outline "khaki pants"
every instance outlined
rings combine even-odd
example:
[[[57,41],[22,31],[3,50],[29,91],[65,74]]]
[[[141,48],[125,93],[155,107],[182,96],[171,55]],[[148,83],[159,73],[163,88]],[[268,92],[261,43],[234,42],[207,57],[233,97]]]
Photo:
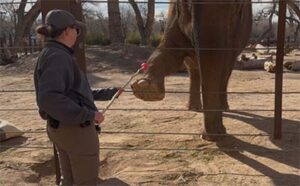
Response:
[[[61,185],[97,185],[98,181],[99,164],[99,140],[97,130],[96,132],[95,127],[93,124],[83,128],[78,125],[70,126],[66,126],[60,125],[57,129],[47,126],[47,132],[50,139],[55,145],[57,149],[59,159],[62,178],[61,181]]]

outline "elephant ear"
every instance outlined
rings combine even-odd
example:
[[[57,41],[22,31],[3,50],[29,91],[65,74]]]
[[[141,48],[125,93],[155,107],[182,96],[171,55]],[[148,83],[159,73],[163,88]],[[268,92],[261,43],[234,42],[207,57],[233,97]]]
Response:
[[[178,21],[176,23],[179,27],[181,32],[185,35],[186,38],[190,39],[190,37],[192,34],[192,4],[191,0],[182,0],[178,2],[177,1],[176,12],[176,17]]]
[[[183,0],[182,2],[178,3],[178,12],[180,23],[184,25],[189,25],[187,24],[191,23],[192,19],[191,10],[192,12],[192,2],[190,1],[186,2],[188,1]]]

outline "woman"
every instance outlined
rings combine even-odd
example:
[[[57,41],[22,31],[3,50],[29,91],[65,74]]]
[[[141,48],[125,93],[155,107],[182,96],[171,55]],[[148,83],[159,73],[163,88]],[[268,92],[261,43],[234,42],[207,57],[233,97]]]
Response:
[[[39,56],[34,74],[34,80],[36,91],[37,103],[41,117],[47,120],[47,132],[50,139],[54,143],[58,153],[62,178],[61,185],[96,185],[98,181],[99,151],[99,141],[97,132],[94,123],[99,124],[104,121],[104,116],[97,109],[93,100],[108,100],[112,98],[114,94],[118,92],[117,88],[104,89],[95,91],[92,91],[88,82],[86,75],[82,72],[77,64],[73,55],[73,47],[79,34],[84,26],[82,22],[77,21],[72,14],[63,10],[52,10],[46,15],[45,24],[37,28],[38,33],[49,39]]]

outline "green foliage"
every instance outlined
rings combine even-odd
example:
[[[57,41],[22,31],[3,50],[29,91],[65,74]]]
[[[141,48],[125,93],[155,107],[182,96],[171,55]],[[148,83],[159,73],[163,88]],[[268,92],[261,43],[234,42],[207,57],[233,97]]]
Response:
[[[160,43],[162,39],[163,35],[160,33],[155,33],[157,34],[153,34],[151,37],[151,44],[153,47],[157,47]]]
[[[139,32],[132,32],[128,33],[126,40],[126,43],[138,45],[141,43],[141,38]]]
[[[140,45],[141,43],[141,37],[139,33],[140,32],[132,32],[128,33],[126,40],[127,43],[131,44]],[[148,44],[154,47],[157,47],[159,44],[163,36],[161,33],[156,33],[151,36],[150,41],[152,43]]]
[[[89,45],[104,45],[102,46],[109,45],[111,43],[109,39],[105,34],[101,33],[88,33],[86,36],[86,44]]]

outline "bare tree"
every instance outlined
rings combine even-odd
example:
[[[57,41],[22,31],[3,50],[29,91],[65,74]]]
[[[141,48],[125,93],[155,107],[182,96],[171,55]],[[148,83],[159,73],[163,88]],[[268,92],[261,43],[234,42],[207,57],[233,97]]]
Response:
[[[103,14],[101,12],[97,12],[96,16],[97,16],[98,21],[100,24],[101,29],[102,33],[105,33],[103,34],[108,35],[109,33],[108,28],[109,30],[108,26],[109,28],[108,24],[109,25],[107,18],[105,18]]]
[[[29,33],[32,26],[34,22],[40,13],[41,11],[41,0],[37,0],[35,3],[27,13],[26,14],[25,9],[27,2],[27,0],[21,0],[19,7],[16,11],[17,19],[15,31],[14,44],[16,46],[22,46],[22,43],[23,37]]]
[[[256,19],[255,17],[256,22],[258,22],[265,18],[268,18],[268,27],[259,37],[256,42],[259,43],[273,31],[273,20],[274,16],[278,16],[278,8],[277,3],[273,0],[273,4],[272,7],[267,7],[258,12]],[[294,35],[294,40],[296,41],[298,37],[298,33],[300,29],[300,11],[299,7],[300,3],[294,0],[287,0],[288,9],[289,14],[286,18],[286,22],[291,25],[297,24]]]
[[[166,24],[166,16],[164,12],[161,12],[157,17],[159,18],[158,22],[159,20],[160,29],[160,33],[164,33]]]
[[[120,11],[119,4],[119,0],[109,0],[108,3],[108,7],[109,25],[109,31],[110,39],[112,43],[124,43],[124,36],[122,28]]]
[[[288,5],[294,12],[298,17],[300,20],[300,8],[299,10],[300,3],[298,0],[297,2],[294,0],[287,0],[287,3]]]
[[[13,32],[15,28],[16,22],[15,9],[13,5],[14,4],[11,4],[7,3],[9,1],[4,1],[4,2],[8,4],[3,4],[0,6],[0,10],[2,14],[2,21],[4,21],[1,26],[2,32],[4,29],[5,33],[13,34]],[[5,22],[6,24],[3,23]]]
[[[5,33],[13,34],[14,35],[13,46],[16,47],[21,48],[23,44],[23,38],[30,33],[31,28],[36,19],[40,13],[41,9],[41,3],[40,5],[41,0],[37,0],[33,5],[28,11],[29,12],[25,12],[26,8],[28,9],[27,4],[27,0],[23,0],[19,1],[18,5],[14,5],[14,0],[10,0],[12,1],[5,1],[9,3],[2,6],[1,5],[1,9],[6,10],[6,13],[9,15],[11,24],[6,26],[10,28],[11,29]],[[5,51],[1,56],[1,60],[5,63],[11,63],[16,61],[17,52],[20,50],[16,49],[5,49]],[[1,27],[3,26],[2,24]]]
[[[288,0],[287,3],[289,8],[290,16],[286,18],[290,20],[290,23],[297,23],[297,24],[294,34],[294,41],[297,42],[298,37],[300,29],[300,11],[299,6],[300,8],[300,2],[297,2],[293,0]]]
[[[129,4],[125,4],[127,5],[121,6],[121,14],[122,24],[122,28],[124,33],[124,37],[127,38],[128,33],[137,31],[137,27],[135,21],[135,16],[133,11],[132,10],[131,6]]]
[[[268,17],[268,25],[269,25],[267,30],[264,31],[257,40],[257,43],[261,42],[262,40],[272,32],[273,28],[273,19],[274,15],[276,12],[277,5],[278,4],[274,3],[271,9],[267,8],[264,9],[258,13],[258,18],[257,16],[256,21],[258,21],[263,17]]]
[[[134,11],[136,16],[136,20],[139,31],[141,38],[141,43],[142,45],[146,45],[150,44],[150,37],[151,35],[154,22],[155,8],[155,0],[148,0],[147,7],[148,12],[146,17],[145,20],[145,22],[143,18],[140,10],[135,0],[129,0],[129,2],[131,5]]]

